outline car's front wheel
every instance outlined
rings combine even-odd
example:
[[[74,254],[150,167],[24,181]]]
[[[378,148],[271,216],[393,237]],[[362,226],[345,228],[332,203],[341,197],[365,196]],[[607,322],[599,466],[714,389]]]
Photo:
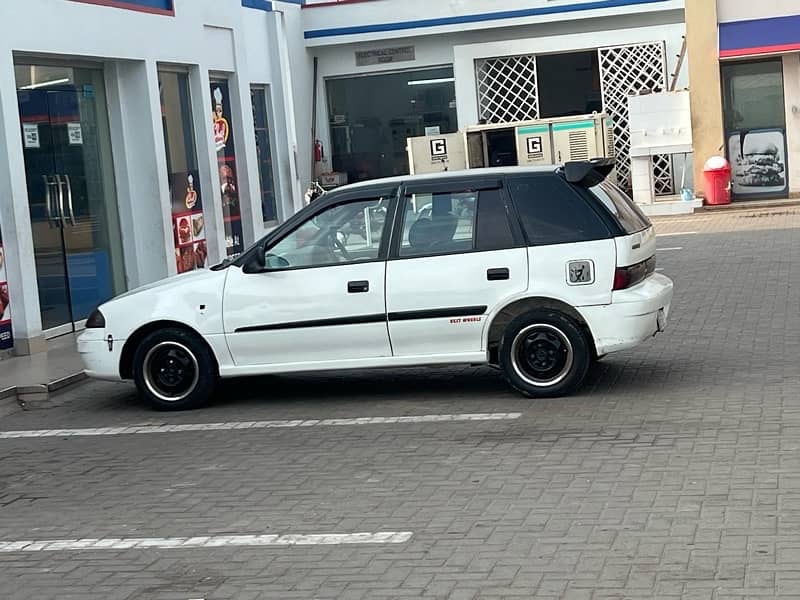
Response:
[[[134,380],[141,395],[147,399],[153,407],[164,410],[180,410],[193,408],[206,404],[213,394],[217,379],[217,366],[211,351],[205,342],[195,334],[178,328],[165,328],[151,333],[144,338],[137,348],[134,355]]]
[[[529,312],[514,319],[506,329],[500,344],[500,364],[507,379],[514,388],[529,397],[548,397],[569,395],[578,389],[584,380],[591,362],[592,352],[586,336],[578,324],[562,313],[548,310]]]

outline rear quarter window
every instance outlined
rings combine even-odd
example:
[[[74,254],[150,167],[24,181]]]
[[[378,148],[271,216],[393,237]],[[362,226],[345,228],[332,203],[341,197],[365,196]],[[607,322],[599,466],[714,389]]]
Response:
[[[593,195],[598,198],[614,217],[625,232],[631,234],[641,231],[651,226],[651,223],[647,217],[635,203],[620,189],[616,186],[606,181],[590,189]]]
[[[575,192],[569,184],[556,174],[512,177],[507,180],[508,188],[529,245],[536,246],[590,241],[612,237],[610,230],[588,200]]]

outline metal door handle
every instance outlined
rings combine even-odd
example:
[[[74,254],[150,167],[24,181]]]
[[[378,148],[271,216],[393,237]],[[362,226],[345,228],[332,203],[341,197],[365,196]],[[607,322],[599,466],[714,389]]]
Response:
[[[364,293],[369,291],[369,281],[349,281],[348,284],[348,293]]]
[[[66,184],[67,192],[67,203],[69,215],[72,226],[76,226],[76,220],[74,215],[73,202],[73,197],[70,177],[67,175],[63,175]]]
[[[53,176],[56,181],[56,185],[58,193],[58,204],[59,220],[63,226],[65,220],[64,205],[64,197],[61,176],[57,174]]]
[[[491,281],[506,280],[510,279],[510,272],[508,268],[491,268],[487,270],[487,280]]]
[[[48,175],[42,175],[42,179],[44,180],[45,184],[45,194],[46,210],[47,214],[48,222],[51,228],[55,227],[53,223],[58,221],[53,215],[52,196],[51,191],[51,187],[53,183]]]

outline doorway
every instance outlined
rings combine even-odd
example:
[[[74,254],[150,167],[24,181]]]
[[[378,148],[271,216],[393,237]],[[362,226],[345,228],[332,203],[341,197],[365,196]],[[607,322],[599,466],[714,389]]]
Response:
[[[87,317],[96,306],[125,290],[119,218],[115,190],[104,82],[102,69],[17,63],[15,68],[32,233],[42,322],[47,338],[81,329]]]

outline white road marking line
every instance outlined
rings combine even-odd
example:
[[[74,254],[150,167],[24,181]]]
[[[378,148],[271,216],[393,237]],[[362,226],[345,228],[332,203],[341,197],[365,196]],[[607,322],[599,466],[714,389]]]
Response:
[[[245,535],[148,538],[87,538],[81,539],[0,541],[0,553],[90,550],[119,550],[153,548],[164,549],[187,548],[211,548],[244,546],[259,547],[304,545],[385,544],[396,544],[408,542],[414,533],[409,531],[401,532],[385,531],[372,533],[319,534]]]
[[[683,249],[683,247],[666,247],[664,248],[657,248],[657,252],[676,251],[684,250]]]
[[[398,416],[386,416],[327,419],[258,421],[137,426],[67,429],[0,431],[0,440],[22,438],[104,436],[138,434],[170,433],[189,431],[210,431],[240,429],[256,429],[289,428],[321,426],[342,426],[450,422],[506,420],[514,420],[520,418],[522,413],[514,412],[512,413],[475,413]]]
[[[664,271],[664,268],[662,267],[658,268],[655,269],[656,272],[660,272]]]
[[[669,237],[673,236],[690,235],[695,235],[699,232],[695,231],[686,231],[684,232],[664,233],[660,234],[656,234],[656,237]]]

